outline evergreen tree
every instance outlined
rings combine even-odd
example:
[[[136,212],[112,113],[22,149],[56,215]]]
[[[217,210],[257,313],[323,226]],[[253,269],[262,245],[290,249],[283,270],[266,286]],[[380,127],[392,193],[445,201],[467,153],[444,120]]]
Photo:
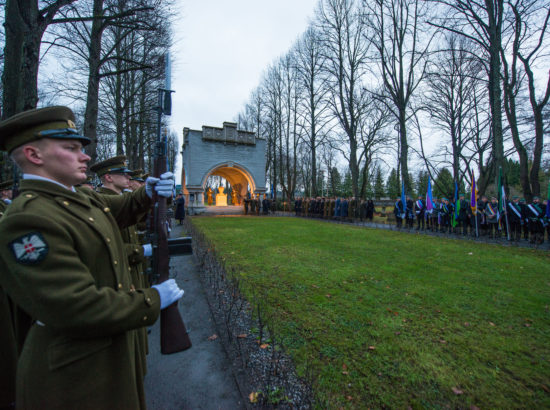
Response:
[[[348,169],[344,175],[344,179],[342,183],[341,190],[341,195],[344,197],[349,197],[353,196],[352,178],[351,173]]]
[[[446,168],[442,168],[439,173],[435,181],[433,188],[434,195],[439,198],[445,197],[451,201],[453,201],[454,197],[454,184],[453,177],[450,171]]]
[[[374,185],[374,196],[376,199],[380,199],[380,198],[385,196],[386,194],[381,167],[377,166]]]
[[[341,177],[339,172],[337,168],[333,167],[330,172],[329,179],[329,187],[331,192],[331,196],[340,196]]]
[[[386,185],[386,191],[388,195],[392,199],[394,199],[401,195],[401,185],[399,176],[394,168],[393,167],[389,175]]]

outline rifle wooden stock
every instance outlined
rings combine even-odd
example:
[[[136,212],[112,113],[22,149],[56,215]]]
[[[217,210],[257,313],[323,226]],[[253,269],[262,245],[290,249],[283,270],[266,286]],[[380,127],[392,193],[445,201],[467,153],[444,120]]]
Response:
[[[156,203],[153,212],[154,233],[153,256],[152,267],[154,272],[159,275],[159,283],[163,282],[169,278],[169,260],[170,256],[166,220],[166,198],[158,196],[155,191],[153,198]],[[161,354],[170,354],[185,350],[192,346],[187,330],[178,309],[177,302],[175,302],[161,311]],[[165,147],[162,141],[158,141],[158,145],[154,163],[154,176],[158,178],[166,171],[166,158]]]

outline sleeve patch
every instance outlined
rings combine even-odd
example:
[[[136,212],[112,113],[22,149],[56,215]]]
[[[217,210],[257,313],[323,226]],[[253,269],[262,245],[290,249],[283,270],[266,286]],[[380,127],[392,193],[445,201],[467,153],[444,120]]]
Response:
[[[32,232],[16,239],[9,243],[9,246],[17,262],[22,264],[29,265],[37,264],[47,256],[49,248],[41,233],[37,232]]]

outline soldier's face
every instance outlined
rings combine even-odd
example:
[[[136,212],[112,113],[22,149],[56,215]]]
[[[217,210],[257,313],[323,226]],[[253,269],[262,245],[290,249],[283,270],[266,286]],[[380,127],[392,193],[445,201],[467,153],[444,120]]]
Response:
[[[40,148],[43,162],[42,167],[45,176],[62,184],[69,187],[79,184],[86,181],[87,177],[86,173],[87,169],[87,163],[91,158],[82,151],[82,144],[77,140],[67,140],[45,139]]]
[[[140,186],[141,186],[139,181],[134,180],[130,180],[129,183],[129,189],[131,189],[133,191],[137,190]]]
[[[126,189],[128,189],[130,180],[130,178],[128,174],[110,174],[112,181],[113,185],[119,190],[122,191]]]

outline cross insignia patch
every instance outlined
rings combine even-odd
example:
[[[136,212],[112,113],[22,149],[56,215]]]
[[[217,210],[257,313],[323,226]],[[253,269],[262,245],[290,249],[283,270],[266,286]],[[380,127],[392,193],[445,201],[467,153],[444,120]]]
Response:
[[[40,232],[33,232],[20,237],[8,244],[18,263],[30,265],[31,264],[36,264],[44,259],[48,253],[49,248]]]

